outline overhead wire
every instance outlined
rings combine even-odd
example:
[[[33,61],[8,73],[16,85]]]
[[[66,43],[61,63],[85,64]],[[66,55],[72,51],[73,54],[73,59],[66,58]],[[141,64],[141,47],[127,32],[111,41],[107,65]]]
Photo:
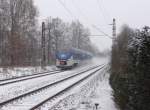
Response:
[[[102,0],[96,0],[97,2],[98,8],[99,6],[99,11],[101,12],[103,17],[106,22],[108,21],[106,21],[108,17],[111,21],[113,19],[111,18],[109,12],[108,14],[108,10],[107,12],[105,8],[105,11],[106,14],[105,14],[104,14],[103,10],[104,12],[104,7],[103,9],[104,5],[102,5]],[[106,16],[106,15],[107,14],[107,17]],[[100,1],[101,1],[101,2],[100,3]]]
[[[106,24],[107,25],[108,24],[106,18],[106,17],[103,12],[102,7],[99,0],[96,0],[99,12],[99,16],[100,14],[100,12],[103,17],[104,21]]]
[[[61,0],[57,0],[64,8],[71,16],[74,20],[74,18],[77,19],[73,14],[66,6]]]
[[[92,27],[99,31],[106,36],[111,39],[113,38],[107,34],[101,30],[101,29],[94,25],[92,25]]]
[[[99,8],[99,10],[102,13],[102,16],[103,16],[104,20],[105,21],[106,25],[110,25],[110,22],[108,23],[107,18],[109,18],[110,20],[111,21],[112,20],[110,16],[108,16],[106,17],[106,14],[104,14],[103,10],[104,11],[102,7],[103,5],[102,5],[102,0],[96,0],[97,1],[97,4]],[[101,30],[100,28],[96,27],[96,29]],[[109,35],[108,37],[110,37]],[[101,2],[100,1],[101,1]],[[105,13],[106,13],[106,12]],[[95,27],[95,26],[94,26]],[[107,35],[107,34],[106,34]]]
[[[89,24],[90,20],[89,19],[83,12],[80,8],[81,7],[77,7],[79,6],[73,1],[75,0],[71,0],[73,5],[80,14],[84,20],[84,21],[88,21],[88,25],[91,26],[91,24]]]
[[[73,18],[77,19],[73,14],[66,6],[61,0],[57,0],[64,8],[72,17]],[[93,28],[95,29],[106,36],[112,39],[109,35],[104,32],[99,28],[95,25],[94,24],[90,24],[92,27]],[[84,18],[87,20],[88,20],[88,17],[84,16],[86,15],[84,14],[83,13],[80,9],[80,7],[79,9],[76,5],[76,7]],[[101,34],[101,36],[102,36],[102,35]]]
[[[90,24],[91,27],[92,25],[92,29],[93,28],[100,32],[106,36],[110,38],[111,38],[109,35],[104,32],[99,28],[95,25],[94,24]],[[89,22],[89,19],[82,11],[76,4],[77,3],[73,3],[77,10],[79,10],[80,14],[84,17],[86,21],[88,20]],[[101,34],[100,36],[102,36]],[[73,1],[74,0],[72,0],[72,1]]]

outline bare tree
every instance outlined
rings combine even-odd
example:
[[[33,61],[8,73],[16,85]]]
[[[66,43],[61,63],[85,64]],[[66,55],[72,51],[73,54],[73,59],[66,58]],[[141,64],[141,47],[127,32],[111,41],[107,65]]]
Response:
[[[18,65],[19,62],[17,62],[18,59],[17,54],[19,54],[20,53],[16,51],[19,51],[19,49],[21,53],[27,53],[20,50],[23,50],[25,49],[23,47],[18,45],[19,48],[15,48],[17,47],[13,45],[16,45],[16,39],[21,40],[18,42],[22,42],[23,45],[25,38],[30,37],[33,32],[35,27],[36,17],[37,12],[35,6],[34,8],[33,1],[31,0],[9,0],[9,7],[10,13],[9,11],[10,21],[10,34],[9,39],[10,47],[10,64],[13,65]],[[26,57],[24,56],[19,55],[20,58],[23,59]]]
[[[4,60],[7,61],[7,64],[5,65],[19,65],[21,61],[23,64],[23,62],[26,58],[27,57],[25,53],[30,52],[31,52],[29,47],[28,49],[27,46],[32,42],[27,42],[30,37],[34,37],[33,38],[35,41],[36,25],[37,10],[33,3],[33,0],[0,0],[0,22],[0,39],[2,38],[4,39],[0,41],[4,42],[0,44],[4,44],[5,44],[5,48],[4,50],[4,45],[3,46],[1,49],[6,51],[4,52],[0,52],[6,55],[3,56],[7,56],[7,59]],[[31,39],[32,41],[32,38]],[[8,61],[7,60],[8,58]]]

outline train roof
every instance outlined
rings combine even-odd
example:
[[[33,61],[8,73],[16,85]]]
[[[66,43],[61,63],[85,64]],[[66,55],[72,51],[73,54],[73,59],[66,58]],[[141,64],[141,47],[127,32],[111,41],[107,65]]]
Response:
[[[57,52],[56,54],[56,58],[64,60],[71,58],[71,56],[77,57],[81,59],[89,58],[93,56],[91,53],[80,49],[72,48],[71,49]]]
[[[72,53],[70,52],[64,51],[66,52],[60,51],[62,52],[57,52],[56,55],[57,58],[60,59],[66,60],[67,59],[71,57],[72,55]]]
[[[91,56],[93,55],[91,53],[84,50],[79,49],[75,48],[70,48],[72,49],[63,50],[56,53],[56,55],[63,54],[67,54],[70,56],[72,54],[85,54]],[[68,54],[68,53],[69,53],[70,54]]]

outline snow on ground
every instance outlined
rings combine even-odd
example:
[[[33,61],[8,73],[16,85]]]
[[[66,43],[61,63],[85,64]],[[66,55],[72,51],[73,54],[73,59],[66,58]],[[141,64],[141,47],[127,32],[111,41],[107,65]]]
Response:
[[[12,104],[7,104],[9,105],[1,108],[0,109],[5,110],[28,110],[35,105],[39,103],[43,100],[47,99],[48,97],[52,96],[62,90],[68,87],[76,82],[77,82],[83,78],[87,76],[96,70],[97,70],[97,68],[92,70],[91,70],[87,72],[84,74],[82,74],[73,78],[69,79],[51,87],[41,91],[35,94],[33,94],[30,96],[28,96],[19,101],[17,101]]]
[[[46,71],[49,71],[58,70],[55,65],[51,65],[53,66],[48,66],[44,68],[39,67],[41,66],[33,67],[21,67],[7,68],[0,68],[0,80],[11,78],[22,76],[24,76],[38,73]],[[92,64],[98,64],[100,63],[96,61],[100,61],[96,59],[100,59],[102,61],[100,62],[105,62],[106,60],[106,58],[93,58],[93,59],[90,63],[90,64],[94,63]],[[84,64],[80,64],[79,66],[86,65]],[[89,65],[88,63],[87,65]]]
[[[107,79],[101,81],[97,83],[97,88],[94,88],[96,89],[92,92],[88,98],[91,102],[95,104],[97,103],[99,104],[98,106],[99,110],[117,110],[117,107],[116,109],[115,104],[113,100],[112,91],[111,87],[110,87],[108,79],[109,79],[109,76],[108,75],[104,77]]]
[[[77,74],[79,72],[87,69],[88,67],[89,66],[84,66],[86,67],[83,67],[69,71],[65,71],[60,73],[54,74],[47,76],[46,76],[35,78],[31,80],[26,80],[12,84],[9,84],[4,86],[0,86],[0,102],[10,98],[13,97],[17,96],[24,93],[34,90],[47,85],[48,84],[52,83],[65,78],[74,75],[72,74]]]
[[[108,73],[109,68],[108,67],[103,71],[102,71],[97,75],[89,81],[83,86],[78,89],[78,91],[73,91],[75,92],[71,94],[66,97],[60,101],[51,108],[48,110],[96,110],[95,104],[98,104],[97,110],[117,110],[117,109],[113,100],[112,94],[112,90],[109,84],[109,71]],[[47,110],[45,109],[40,109],[43,110]]]
[[[82,66],[80,66],[77,68],[60,73],[56,74],[55,74],[48,76],[41,77],[30,80],[27,80],[13,84],[11,84],[4,86],[0,86],[0,102],[8,99],[12,97],[14,97],[27,92],[34,90],[38,88],[46,85],[53,82],[64,78],[70,76],[74,73],[74,74],[80,72],[78,71],[82,71],[90,67],[90,66],[97,65],[95,62],[95,65],[93,61],[93,63],[91,62],[90,64]],[[101,63],[98,64],[102,64],[106,63],[105,60],[101,60]]]
[[[58,69],[54,66],[48,66],[44,68],[42,68],[39,66],[35,67],[21,67],[7,68],[0,68],[0,80],[11,78],[22,76],[24,76],[38,73],[46,71],[51,71],[56,70]]]
[[[17,83],[13,85],[8,85],[3,88],[3,86],[0,87],[1,89],[0,93],[1,97],[0,97],[2,102],[3,101],[15,96],[19,96],[18,95],[35,89],[52,82],[67,76],[70,74],[71,75],[73,73],[81,71],[81,70],[89,67],[89,66],[101,64],[106,64],[108,61],[108,59],[104,58],[94,58],[91,62],[85,65],[86,64],[80,65],[78,67],[71,70],[65,71],[64,74],[55,75],[46,77],[37,78],[33,80],[20,82],[21,83]],[[0,73],[2,77],[0,77],[1,78],[7,78],[14,77],[18,76],[17,77],[21,75],[34,74],[35,72],[39,72],[44,71],[46,70],[42,70],[39,66],[39,68],[29,67],[31,68],[20,68],[8,69],[7,71],[9,76],[3,75],[7,73],[2,74],[2,69],[0,70],[1,72],[1,73]],[[46,67],[50,69],[48,70],[53,70],[56,68],[54,66],[50,67]],[[75,97],[76,95],[80,96],[79,93],[75,93]],[[94,86],[92,84],[92,86],[91,88]],[[62,110],[66,110],[68,109],[64,109]],[[89,89],[91,90],[93,89]],[[87,91],[89,91],[88,89]],[[60,110],[59,108],[58,110]]]

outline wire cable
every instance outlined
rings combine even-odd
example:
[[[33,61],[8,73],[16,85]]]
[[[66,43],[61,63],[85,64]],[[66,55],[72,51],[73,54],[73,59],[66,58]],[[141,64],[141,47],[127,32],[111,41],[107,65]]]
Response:
[[[100,14],[102,15],[104,20],[106,24],[108,24],[106,20],[106,17],[103,12],[102,7],[99,0],[95,0],[97,1],[98,8],[100,13],[98,14],[102,13]]]
[[[66,6],[61,0],[57,0],[64,8],[71,16],[74,20],[75,17],[76,20],[76,18],[73,14]]]
[[[111,39],[113,38],[104,32],[99,28],[95,25],[92,25],[93,29],[94,28],[103,34]]]
[[[99,28],[95,25],[94,24],[90,24],[88,25],[93,26],[91,27],[97,30],[104,35],[99,35],[102,36],[106,36],[112,39],[113,38],[104,32]],[[73,5],[74,3],[74,6],[79,12],[85,20],[89,22],[89,19],[82,11],[75,3],[74,1]],[[72,0],[72,1],[73,1],[74,0]]]
[[[97,0],[97,3],[100,11],[101,11],[105,21],[106,19],[108,17],[111,21],[112,17],[111,19],[110,15],[108,12],[107,10],[106,12],[106,8],[105,11],[105,13],[107,13],[107,16],[106,18],[106,14],[105,14],[103,13],[104,9],[103,10],[102,5],[104,7],[102,4],[102,0],[101,1],[100,3],[100,0]]]
[[[76,18],[73,14],[66,6],[61,0],[57,0],[64,8],[72,17],[72,18]],[[97,30],[103,34],[111,39],[113,38],[104,32],[99,28],[95,25],[94,24],[90,24],[92,27],[93,28]],[[81,10],[80,13],[82,13],[82,17],[83,15],[82,11]],[[83,17],[86,18],[85,16]],[[77,9],[79,9],[78,7]],[[86,20],[87,20],[88,19],[86,19]]]

